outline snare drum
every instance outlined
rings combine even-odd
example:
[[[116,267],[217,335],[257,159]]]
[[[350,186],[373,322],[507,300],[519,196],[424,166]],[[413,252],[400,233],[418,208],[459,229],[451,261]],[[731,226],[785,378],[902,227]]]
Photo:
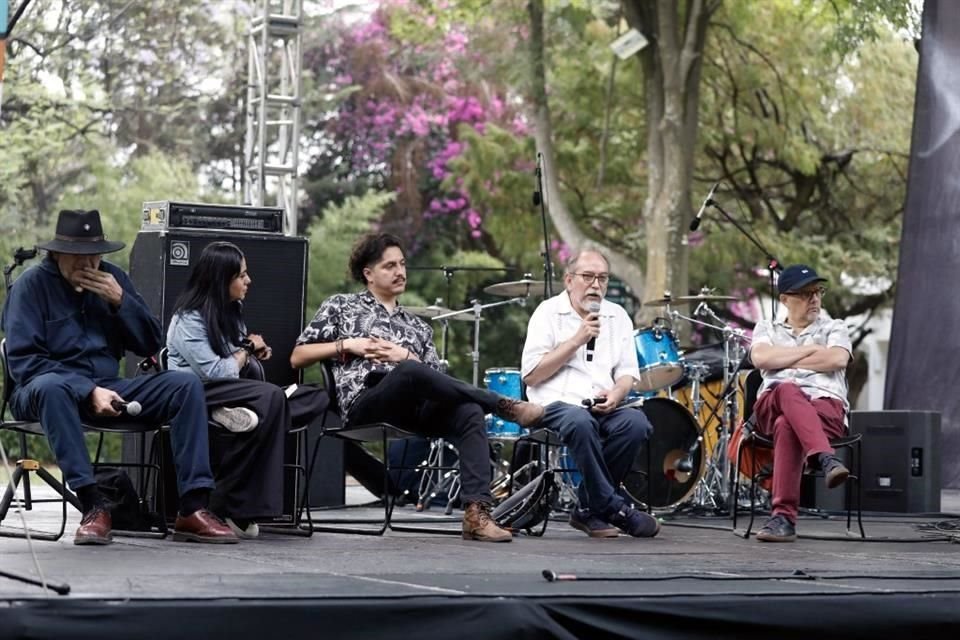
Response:
[[[679,381],[684,376],[684,370],[677,343],[673,333],[670,329],[659,326],[655,326],[637,330],[634,334],[634,340],[638,359],[640,374],[640,381],[633,386],[639,391],[654,391],[668,387]]]
[[[518,400],[522,398],[521,378],[519,369],[513,368],[491,368],[485,370],[483,381],[486,388],[501,395]],[[519,424],[507,421],[494,415],[489,415],[485,418],[488,437],[503,438],[515,438],[520,436],[523,431]]]

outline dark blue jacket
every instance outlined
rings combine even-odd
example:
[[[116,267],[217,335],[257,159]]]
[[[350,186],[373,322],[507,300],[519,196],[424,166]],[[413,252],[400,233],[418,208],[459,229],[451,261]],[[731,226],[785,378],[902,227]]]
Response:
[[[79,402],[88,397],[100,380],[118,378],[119,361],[127,350],[144,357],[157,353],[162,343],[161,324],[135,289],[128,276],[117,266],[101,260],[100,270],[111,273],[124,291],[119,309],[114,310],[105,300],[87,290],[79,294],[61,274],[57,264],[49,257],[22,274],[9,291],[0,322],[5,333],[9,368],[16,389],[43,373],[57,373],[63,376]]]

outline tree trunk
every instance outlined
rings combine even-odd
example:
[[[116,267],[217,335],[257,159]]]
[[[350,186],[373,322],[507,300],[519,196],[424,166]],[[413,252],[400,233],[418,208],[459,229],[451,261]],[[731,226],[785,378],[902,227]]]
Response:
[[[700,73],[707,25],[711,14],[719,7],[719,1],[691,0],[685,4],[683,18],[676,0],[622,0],[629,25],[643,33],[650,44],[639,52],[645,90],[649,189],[643,217],[646,234],[646,276],[644,289],[650,298],[669,293],[675,296],[688,295],[688,251],[686,226],[693,213],[689,194],[697,139]],[[657,309],[650,309],[648,315],[656,315]]]
[[[536,147],[542,158],[542,173],[545,201],[551,222],[562,240],[576,253],[587,249],[602,252],[609,260],[611,272],[624,281],[638,297],[643,298],[644,272],[632,257],[616,251],[610,247],[589,237],[579,228],[565,203],[559,190],[552,141],[553,133],[546,91],[546,76],[544,59],[543,0],[529,0],[528,7],[531,23],[531,43],[532,75],[531,90],[534,115]],[[561,275],[562,270],[558,268],[556,274]]]

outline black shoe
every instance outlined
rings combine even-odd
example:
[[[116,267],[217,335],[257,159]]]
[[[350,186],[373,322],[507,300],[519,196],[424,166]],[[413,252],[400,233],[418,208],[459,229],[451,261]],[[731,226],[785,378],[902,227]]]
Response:
[[[619,534],[619,529],[603,520],[588,510],[574,508],[570,515],[569,520],[570,526],[583,532],[593,538],[616,538]]]
[[[848,478],[850,473],[846,466],[838,459],[834,456],[830,455],[823,455],[820,460],[825,480],[826,487],[830,489],[835,488],[843,484]]]
[[[650,538],[654,537],[660,532],[660,525],[657,519],[649,513],[635,509],[627,505],[623,505],[619,510],[611,514],[605,518],[606,521],[632,536]]]
[[[792,542],[796,540],[796,530],[794,525],[784,515],[775,515],[770,518],[764,526],[760,529],[756,535],[756,540],[764,542]]]

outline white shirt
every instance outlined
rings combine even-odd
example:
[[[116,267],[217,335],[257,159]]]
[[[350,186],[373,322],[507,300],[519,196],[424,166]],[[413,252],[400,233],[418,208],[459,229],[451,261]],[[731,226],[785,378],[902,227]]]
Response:
[[[626,376],[639,380],[638,360],[633,340],[633,323],[623,307],[604,299],[599,312],[600,329],[596,342],[592,362],[586,360],[586,345],[582,345],[567,362],[552,376],[540,384],[528,387],[527,396],[531,402],[543,405],[558,401],[579,406],[583,399],[595,397],[598,391],[613,389],[616,379]],[[582,322],[581,318],[572,307],[568,293],[564,291],[540,304],[530,318],[521,364],[521,376],[525,377],[538,365],[543,357],[576,333]]]

